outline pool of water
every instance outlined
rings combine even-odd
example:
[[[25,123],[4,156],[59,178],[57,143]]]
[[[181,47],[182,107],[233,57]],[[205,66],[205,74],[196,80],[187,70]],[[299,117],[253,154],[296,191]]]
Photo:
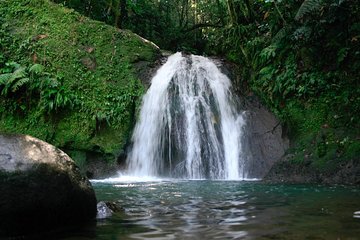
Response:
[[[65,239],[265,239],[360,239],[360,216],[355,212],[360,211],[360,187],[308,185],[280,185],[266,184],[259,182],[231,181],[202,181],[154,180],[148,179],[145,183],[137,180],[129,181],[94,181],[93,184],[99,201],[111,201],[116,202],[124,208],[122,212],[115,215],[108,219],[99,221],[91,234],[78,234]]]

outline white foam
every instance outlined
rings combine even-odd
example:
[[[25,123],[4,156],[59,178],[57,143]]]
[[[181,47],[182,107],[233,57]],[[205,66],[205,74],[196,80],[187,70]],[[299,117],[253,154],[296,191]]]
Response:
[[[356,218],[360,218],[360,211],[356,211],[356,213],[355,211],[353,217]]]
[[[108,183],[112,184],[123,183],[137,183],[158,182],[163,182],[165,181],[169,182],[190,181],[208,181],[208,179],[189,179],[169,178],[163,178],[147,176],[143,176],[125,175],[119,174],[118,176],[104,179],[91,179],[90,182],[95,183]],[[222,181],[243,182],[248,182],[261,181],[261,179],[253,178],[242,178],[244,179],[229,180],[231,179],[215,180],[211,180],[214,181]]]
[[[95,183],[130,183],[149,182],[156,182],[165,181],[165,179],[157,178],[158,177],[140,176],[122,175],[118,176],[104,179],[94,179],[90,180],[90,182]]]

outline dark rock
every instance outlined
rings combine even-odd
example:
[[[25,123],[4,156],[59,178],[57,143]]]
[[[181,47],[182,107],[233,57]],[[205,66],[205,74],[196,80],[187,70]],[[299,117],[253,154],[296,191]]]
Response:
[[[113,202],[107,202],[109,201],[105,202],[105,203],[109,209],[111,209],[113,212],[118,213],[116,212],[121,212],[125,209],[123,208],[122,207],[117,204],[119,203]]]
[[[247,157],[246,166],[249,178],[263,178],[271,168],[275,162],[279,161],[284,155],[286,150],[289,148],[289,141],[283,132],[283,129],[278,119],[267,109],[260,102],[256,97],[252,96],[252,97],[243,98],[243,108],[246,112],[246,129],[244,139],[243,148]]]
[[[38,139],[25,135],[0,135],[0,214],[1,218],[0,225],[0,236],[16,236],[24,234],[29,234],[48,231],[66,226],[71,226],[87,222],[95,218],[96,214],[96,197],[91,185],[87,178],[83,177],[80,173],[78,168],[68,155],[55,147]]]
[[[68,154],[75,162],[78,167],[80,168],[80,172],[84,175],[91,179],[101,179],[110,177],[116,175],[120,168],[119,164],[113,159],[115,155],[104,153],[100,151],[78,150],[63,148],[62,150]]]
[[[140,60],[136,62],[133,63],[133,65],[136,70],[135,72],[137,76],[141,81],[147,89],[150,85],[152,79],[156,72],[166,60],[168,58],[163,56],[160,53],[155,56],[156,58],[157,59],[152,62],[147,61],[143,60]]]
[[[334,184],[339,184],[360,185],[360,161],[356,160],[350,161],[343,165],[339,165],[331,170],[321,170],[311,165],[311,161],[305,161],[297,163],[291,161],[291,157],[292,156],[288,155],[280,161],[274,164],[269,173],[265,176],[264,181],[266,182],[277,183],[281,182],[284,183],[311,183]]]
[[[116,162],[111,161],[104,156],[103,154],[92,152],[87,152],[86,155],[86,165],[84,166],[87,177],[91,178],[92,179],[98,179],[107,178],[116,175],[119,170],[119,167]],[[109,158],[111,157],[110,155]]]
[[[104,160],[100,160],[96,161],[91,161],[86,164],[85,169],[86,176],[91,179],[101,179],[108,178],[117,174],[119,170],[119,167],[114,163],[108,163]]]

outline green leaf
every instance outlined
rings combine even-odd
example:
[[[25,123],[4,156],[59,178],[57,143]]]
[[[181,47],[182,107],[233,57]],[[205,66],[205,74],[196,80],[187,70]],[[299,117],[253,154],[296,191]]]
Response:
[[[273,72],[273,68],[271,66],[267,66],[267,67],[262,68],[259,73],[259,74],[266,75],[271,74],[272,76]]]
[[[5,64],[7,67],[12,67],[13,69],[17,69],[21,67],[21,65],[16,62],[9,62]]]
[[[348,51],[351,49],[346,47],[345,48],[341,48],[338,52],[337,57],[337,62],[338,64],[342,63],[347,56],[348,55]]]

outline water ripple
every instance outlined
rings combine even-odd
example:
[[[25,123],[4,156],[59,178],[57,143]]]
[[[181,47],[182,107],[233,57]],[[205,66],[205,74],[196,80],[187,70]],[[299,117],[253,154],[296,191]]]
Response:
[[[100,200],[114,200],[126,210],[121,217],[121,221],[113,223],[114,227],[112,234],[117,234],[116,237],[103,239],[222,239],[324,239],[357,239],[360,234],[360,217],[359,204],[360,192],[350,187],[334,187],[299,185],[267,185],[257,182],[207,181],[171,181],[167,180],[154,182],[119,182],[115,183],[93,182],[95,188]],[[99,226],[99,231],[105,231],[105,226]],[[125,233],[121,232],[124,227],[129,230]],[[113,218],[106,221],[114,221]],[[107,229],[106,233],[111,235]]]

